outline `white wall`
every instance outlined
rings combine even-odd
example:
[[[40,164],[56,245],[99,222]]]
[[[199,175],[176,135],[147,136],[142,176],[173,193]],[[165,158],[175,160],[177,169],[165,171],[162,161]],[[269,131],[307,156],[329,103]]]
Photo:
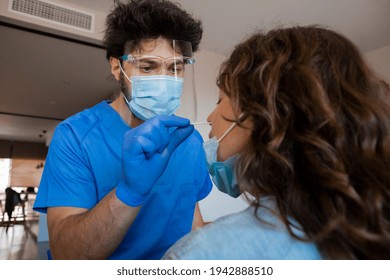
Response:
[[[368,62],[372,67],[377,74],[381,77],[388,83],[390,84],[390,45],[387,45],[387,46],[380,48],[370,52],[366,53],[366,58]]]

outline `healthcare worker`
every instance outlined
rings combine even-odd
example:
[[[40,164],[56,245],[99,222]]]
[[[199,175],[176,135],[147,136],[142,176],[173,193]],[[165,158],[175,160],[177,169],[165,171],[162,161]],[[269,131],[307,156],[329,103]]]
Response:
[[[67,119],[56,128],[49,150],[34,209],[47,214],[51,256],[55,259],[159,259],[172,244],[192,229],[203,225],[197,202],[209,194],[212,184],[206,167],[201,137],[187,119],[172,115],[179,107],[184,84],[184,74],[194,63],[192,52],[198,49],[202,34],[201,23],[175,4],[161,0],[133,0],[126,3],[117,3],[107,18],[104,42],[112,73],[121,86],[121,94],[113,102],[104,101]]]
[[[257,32],[237,46],[231,55],[223,65],[217,83],[220,90],[218,105],[208,118],[211,123],[210,139],[204,143],[209,170],[214,182],[220,190],[234,197],[243,192],[252,204],[249,208],[241,212],[224,217],[189,234],[179,241],[164,255],[165,259],[389,259],[390,252],[390,89],[369,68],[355,46],[343,36],[330,30],[315,26],[275,29],[267,33]]]

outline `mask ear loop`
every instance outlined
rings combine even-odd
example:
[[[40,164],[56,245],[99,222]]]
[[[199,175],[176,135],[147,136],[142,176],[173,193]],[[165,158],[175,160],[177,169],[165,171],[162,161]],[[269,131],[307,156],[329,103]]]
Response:
[[[124,75],[129,81],[131,84],[132,82],[131,80],[124,71],[121,65],[121,63],[119,60],[119,66],[121,71]]]
[[[121,71],[124,75],[129,81],[131,84],[132,82],[131,80],[124,71],[121,65],[121,61],[119,59],[119,66]],[[122,95],[125,100],[126,103],[129,104],[129,102],[124,93],[122,91]]]
[[[224,134],[216,141],[219,143],[220,143],[227,134],[238,124],[236,122],[232,124],[228,129],[229,130],[226,130]]]
[[[237,121],[233,123],[217,141],[219,144],[227,134],[237,125]],[[245,114],[243,113],[242,112],[238,118],[239,119]]]

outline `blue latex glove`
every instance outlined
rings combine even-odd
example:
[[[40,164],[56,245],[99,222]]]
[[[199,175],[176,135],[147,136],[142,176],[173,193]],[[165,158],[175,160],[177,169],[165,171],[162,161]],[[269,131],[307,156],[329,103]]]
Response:
[[[118,185],[116,189],[116,197],[128,206],[138,206],[144,203],[153,186],[165,170],[171,155],[178,146],[193,132],[194,128],[187,119],[175,116],[156,116],[133,129],[125,133],[122,154],[122,159],[123,179]],[[169,133],[170,127],[177,127],[173,132]]]

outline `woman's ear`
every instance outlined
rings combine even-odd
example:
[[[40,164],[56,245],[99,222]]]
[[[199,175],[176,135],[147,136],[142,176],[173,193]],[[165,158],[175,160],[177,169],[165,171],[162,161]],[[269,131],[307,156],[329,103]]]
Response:
[[[111,72],[117,81],[121,80],[120,79],[120,72],[121,72],[119,64],[120,62],[120,60],[116,58],[112,57],[110,57],[110,58]]]

